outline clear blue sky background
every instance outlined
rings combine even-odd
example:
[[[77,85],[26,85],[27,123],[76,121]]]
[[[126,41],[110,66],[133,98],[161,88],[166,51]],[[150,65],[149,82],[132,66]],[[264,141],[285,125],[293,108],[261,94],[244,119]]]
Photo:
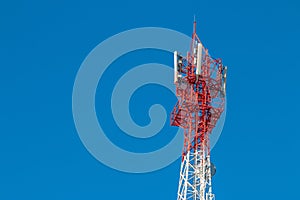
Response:
[[[198,21],[198,34],[205,45],[215,57],[221,57],[228,66],[228,109],[226,123],[220,139],[212,153],[218,171],[213,181],[217,200],[290,199],[300,199],[298,182],[300,178],[299,146],[300,132],[299,127],[300,97],[299,86],[300,66],[299,62],[300,30],[300,3],[295,0],[207,1],[92,1],[57,1],[8,1],[0,3],[0,92],[0,200],[81,199],[98,200],[111,199],[149,200],[157,199],[172,200],[176,199],[180,160],[160,171],[146,174],[127,174],[113,170],[103,165],[90,155],[80,141],[73,123],[71,101],[73,82],[82,61],[97,44],[108,37],[125,30],[138,27],[153,26],[170,28],[191,35],[193,15],[196,14]],[[140,124],[147,124],[147,105],[153,103],[144,96],[148,90],[165,92],[165,98],[153,97],[153,101],[163,103],[169,111],[175,102],[174,97],[158,86],[146,86],[137,92],[132,100],[137,106],[131,106],[133,117]],[[147,144],[140,145],[139,141],[127,138],[118,129],[114,132],[120,136],[108,135],[114,142],[123,148],[138,152],[148,151],[162,146],[171,139],[175,129],[166,126],[160,134]],[[149,50],[144,52],[136,52],[121,58],[115,62],[107,76],[103,81],[114,81],[113,68],[123,64],[129,69],[135,65],[150,62],[157,62],[172,65],[170,55]],[[114,130],[115,125],[111,119],[111,114],[107,113],[108,118],[104,128]],[[105,101],[98,96],[97,107],[105,106]],[[112,88],[108,87],[100,92],[108,92]]]

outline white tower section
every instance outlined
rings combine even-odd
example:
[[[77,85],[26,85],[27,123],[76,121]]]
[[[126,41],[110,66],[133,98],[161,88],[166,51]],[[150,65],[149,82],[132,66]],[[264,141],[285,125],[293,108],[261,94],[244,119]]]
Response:
[[[211,181],[212,177],[212,171],[216,171],[215,170],[210,161],[210,156],[207,150],[202,146],[196,151],[192,150],[187,152],[187,153],[183,158],[181,165],[180,173],[180,177],[178,191],[178,196],[177,200],[213,200],[216,198],[212,192],[212,185]]]

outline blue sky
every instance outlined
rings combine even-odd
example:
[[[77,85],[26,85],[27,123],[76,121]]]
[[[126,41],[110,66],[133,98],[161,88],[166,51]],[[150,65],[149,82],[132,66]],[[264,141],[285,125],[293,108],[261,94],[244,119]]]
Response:
[[[77,134],[72,117],[72,89],[76,74],[83,60],[96,45],[110,36],[132,28],[151,26],[170,28],[190,35],[192,31],[192,21],[195,13],[198,21],[198,35],[214,57],[221,57],[228,68],[228,105],[226,122],[220,139],[212,152],[213,160],[217,168],[217,173],[213,182],[217,200],[254,199],[299,199],[299,144],[300,134],[298,117],[300,96],[299,87],[300,4],[297,0],[277,1],[176,1],[155,1],[85,1],[80,3],[72,1],[12,1],[0,3],[0,56],[1,60],[0,87],[1,94],[0,103],[0,135],[0,199],[7,200],[30,199],[132,199],[176,199],[180,159],[162,170],[145,174],[128,174],[110,169],[93,158],[82,144]],[[143,113],[151,103],[160,102],[165,105],[167,110],[172,108],[175,99],[162,88],[157,86],[145,86],[142,91],[137,91],[132,101],[132,114],[137,123],[146,124],[149,119],[144,117]],[[158,148],[172,138],[175,128],[166,126],[154,140],[147,143],[125,137],[116,128],[108,113],[106,128],[114,130],[120,136],[108,135],[115,143],[126,149],[138,152],[142,152]],[[154,61],[172,65],[169,54],[149,50],[144,52],[135,52],[120,59],[113,64],[103,83],[114,80],[113,68],[124,64],[128,70],[135,65]],[[149,91],[158,91],[168,97],[155,96],[150,102],[144,95]],[[97,106],[105,106],[106,101],[97,96]],[[109,92],[110,86],[100,92]]]

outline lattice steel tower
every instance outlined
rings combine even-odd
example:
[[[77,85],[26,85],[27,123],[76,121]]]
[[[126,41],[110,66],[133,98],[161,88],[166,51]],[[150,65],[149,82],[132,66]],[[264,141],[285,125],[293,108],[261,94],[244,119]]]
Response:
[[[176,85],[176,94],[179,99],[171,114],[171,125],[180,127],[184,129],[184,145],[183,149],[177,200],[214,200],[215,196],[212,191],[212,177],[215,172],[215,166],[211,163],[210,152],[210,143],[209,136],[221,115],[224,110],[226,87],[226,77],[227,67],[223,66],[221,59],[215,59],[210,56],[207,49],[204,47],[196,33],[196,23],[194,20],[194,27],[190,49],[185,58],[175,50],[174,55],[174,82]]]

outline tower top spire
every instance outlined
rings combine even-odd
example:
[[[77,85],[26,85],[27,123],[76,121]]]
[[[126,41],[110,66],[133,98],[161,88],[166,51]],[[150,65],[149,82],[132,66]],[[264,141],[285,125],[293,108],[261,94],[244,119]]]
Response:
[[[193,29],[193,32],[195,35],[196,31],[196,16],[194,15]]]

